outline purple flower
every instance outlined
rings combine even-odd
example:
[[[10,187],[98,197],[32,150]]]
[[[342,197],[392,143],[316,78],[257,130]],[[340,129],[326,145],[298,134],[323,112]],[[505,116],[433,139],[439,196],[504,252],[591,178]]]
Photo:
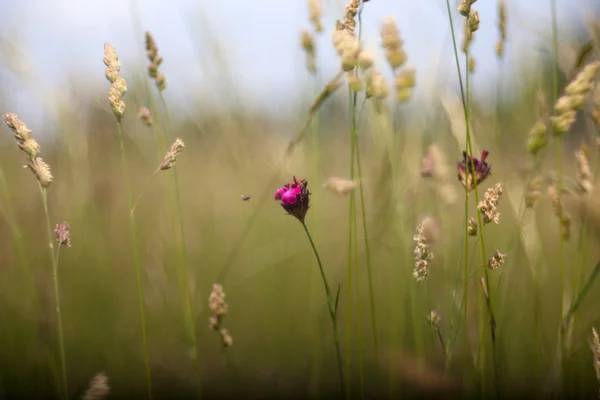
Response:
[[[487,150],[483,150],[480,159],[468,156],[465,150],[462,152],[463,156],[463,160],[459,162],[457,167],[458,171],[458,179],[469,192],[477,185],[484,181],[491,172],[491,166],[485,160],[489,153]]]
[[[308,182],[303,179],[299,181],[294,177],[292,182],[285,185],[278,189],[275,194],[275,200],[280,202],[281,206],[291,215],[297,218],[300,222],[304,223],[304,219],[309,207],[309,197],[310,193],[307,188]]]

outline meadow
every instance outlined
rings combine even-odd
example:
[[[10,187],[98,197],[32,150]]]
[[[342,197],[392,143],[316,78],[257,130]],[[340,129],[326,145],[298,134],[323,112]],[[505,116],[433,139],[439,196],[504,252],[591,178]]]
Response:
[[[477,55],[469,51],[481,23],[498,25],[497,62],[505,58],[507,7],[519,7],[519,3],[499,0],[497,20],[480,20],[477,0],[446,3],[452,48],[443,67],[459,78],[453,90],[433,89],[412,65],[393,15],[380,23],[380,58],[361,45],[361,17],[375,1],[350,0],[329,27],[319,0],[309,0],[309,18],[297,44],[312,80],[295,115],[278,118],[233,104],[227,109],[211,106],[208,98],[181,110],[169,98],[168,60],[161,57],[160,39],[141,29],[145,68],[126,67],[117,42],[98,48],[98,64],[104,62],[105,76],[89,76],[91,87],[74,82],[53,105],[53,117],[41,124],[28,123],[3,89],[0,104],[5,124],[0,150],[0,398],[319,398],[594,398],[600,395],[599,283],[600,261],[600,199],[595,191],[600,157],[600,16],[591,21],[584,38],[569,41],[557,35],[555,0],[544,5],[553,16],[543,57],[521,66],[518,95],[504,96],[489,107],[472,98],[472,76],[477,73]],[[315,50],[315,37],[327,34],[339,58],[339,73],[324,77]],[[496,82],[498,90],[512,82]]]

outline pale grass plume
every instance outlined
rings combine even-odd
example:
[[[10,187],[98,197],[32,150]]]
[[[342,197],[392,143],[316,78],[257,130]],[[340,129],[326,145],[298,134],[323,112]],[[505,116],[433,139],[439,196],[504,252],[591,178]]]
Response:
[[[468,221],[467,227],[467,231],[469,236],[476,236],[478,231],[478,224],[475,218],[474,217],[470,217]]]
[[[145,42],[147,57],[150,62],[147,68],[149,77],[153,79],[158,90],[161,91],[165,90],[167,85],[166,80],[166,76],[159,69],[159,68],[163,61],[163,57],[159,55],[158,48],[155,40],[152,34],[148,30],[145,34]]]
[[[496,45],[496,54],[498,58],[502,58],[504,54],[506,40],[507,38],[507,28],[506,30],[507,18],[506,5],[504,0],[498,0],[498,22],[499,38]]]
[[[360,5],[360,0],[350,0],[345,7],[345,13],[342,22],[336,20],[336,30],[343,30],[349,33],[354,36],[354,31],[356,26],[356,22],[355,18],[358,12]]]
[[[593,360],[593,364],[596,375],[597,380],[600,384],[600,337],[598,333],[594,327],[592,327],[592,346]],[[599,393],[600,396],[600,390]]]
[[[488,266],[491,270],[496,271],[500,269],[504,264],[506,256],[506,254],[498,250],[496,250],[492,257],[488,260]]]
[[[233,343],[233,340],[228,330],[222,327],[223,317],[228,313],[228,305],[225,299],[226,296],[222,286],[216,282],[209,296],[209,308],[213,314],[209,318],[209,328],[219,332],[223,346],[226,347],[231,347]]]
[[[563,203],[559,194],[559,190],[556,185],[552,185],[548,187],[548,195],[551,201],[554,215],[558,218],[560,233],[562,238],[566,240],[570,239],[570,234],[571,218],[570,214],[564,209]]]
[[[495,184],[492,188],[487,189],[483,196],[483,200],[480,201],[477,206],[478,210],[482,213],[483,217],[483,221],[484,225],[493,222],[498,225],[500,214],[497,208],[500,197],[503,191],[503,186],[500,182]]]
[[[142,123],[148,127],[151,127],[153,124],[153,122],[150,111],[147,107],[140,107],[138,114],[138,118],[142,121]]]
[[[337,53],[340,58],[341,66],[342,70],[346,72],[354,71],[358,63],[359,56],[362,50],[362,46],[354,35],[345,30],[341,30],[334,30],[332,38],[332,42]]]
[[[446,158],[444,154],[436,144],[433,144],[428,147],[427,152],[421,161],[421,168],[420,173],[422,177],[432,179],[439,197],[443,200],[445,204],[453,204],[456,200],[458,196],[454,186],[451,182],[452,179]]]
[[[441,318],[436,310],[431,310],[428,314],[427,318],[427,322],[433,327],[437,329],[438,328],[441,321]]]
[[[108,379],[107,375],[103,371],[93,377],[89,384],[88,388],[82,398],[84,400],[101,400],[107,398],[110,393],[110,388],[108,384]]]
[[[577,171],[576,175],[577,181],[580,187],[584,192],[589,193],[593,190],[593,178],[592,173],[589,162],[588,153],[587,147],[582,145],[580,149],[575,152],[575,156],[577,163]]]
[[[305,30],[301,32],[301,45],[305,53],[306,57],[306,65],[307,69],[310,73],[315,74],[317,70],[316,63],[315,43],[313,38],[310,32]]]
[[[19,149],[27,155],[28,162],[25,168],[29,168],[34,174],[42,187],[45,188],[49,187],[53,180],[49,165],[40,157],[40,146],[31,136],[32,131],[27,128],[26,124],[22,122],[16,114],[10,113],[4,113],[4,120],[8,127],[11,129],[18,144]]]
[[[56,225],[55,231],[56,239],[60,246],[71,247],[71,241],[70,228],[69,224],[65,221],[61,223]]]
[[[556,102],[554,106],[554,114],[550,119],[555,135],[562,135],[571,129],[576,120],[577,112],[583,105],[588,95],[592,89],[595,77],[600,69],[600,61],[595,61],[585,66],[567,86],[564,93]]]
[[[389,90],[384,78],[374,66],[365,72],[365,81],[366,85],[365,90],[365,97],[372,100],[377,113],[382,114],[386,113],[387,109],[385,101],[389,95]]]
[[[432,249],[432,242],[436,239],[435,234],[434,225],[436,222],[430,217],[426,217],[417,228],[417,234],[412,238],[416,243],[414,251],[414,266],[413,275],[418,283],[426,279],[429,273],[429,261],[433,259],[434,255]]]
[[[402,69],[406,63],[408,58],[403,47],[403,42],[400,36],[399,30],[393,17],[389,16],[385,18],[381,31],[381,43],[388,63],[395,75],[394,84],[396,95],[396,99],[398,103],[402,103],[408,101],[412,96],[414,88],[416,84],[416,71],[414,67],[407,67]]]
[[[540,176],[536,176],[536,177],[532,179],[527,186],[527,191],[525,197],[525,203],[527,208],[534,208],[537,204],[542,193],[543,180]]]
[[[346,195],[354,191],[357,186],[357,182],[354,180],[349,180],[337,177],[330,177],[323,185],[324,188],[331,192],[335,194],[342,195]]]
[[[596,83],[595,89],[593,95],[592,118],[596,126],[599,135],[600,133],[600,84]]]
[[[110,43],[105,43],[104,48],[104,63],[106,66],[106,71],[105,76],[111,84],[108,97],[111,108],[116,119],[120,122],[124,114],[126,107],[123,97],[127,90],[126,80],[119,75],[120,67],[119,59],[115,49]]]
[[[165,155],[162,163],[159,168],[161,170],[167,170],[171,168],[175,165],[179,158],[185,146],[184,142],[180,139],[178,137],[171,146]]]
[[[315,32],[320,33],[323,31],[323,27],[320,21],[322,14],[322,8],[320,0],[308,0],[309,18],[315,30]]]
[[[403,43],[395,19],[391,16],[385,17],[385,19],[381,29],[381,44],[384,50],[387,61],[394,72],[403,66],[407,60],[407,56],[403,48]]]
[[[470,15],[471,9],[471,5],[473,4],[478,0],[462,0],[458,7],[459,12],[462,16],[467,17]]]

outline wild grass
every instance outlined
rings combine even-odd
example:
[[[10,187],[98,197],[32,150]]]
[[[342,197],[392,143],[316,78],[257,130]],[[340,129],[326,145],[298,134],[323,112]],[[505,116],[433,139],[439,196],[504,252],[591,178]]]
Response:
[[[382,20],[377,53],[362,38],[362,18],[373,2],[348,1],[335,26],[324,18],[318,1],[307,2],[312,28],[301,33],[298,51],[304,50],[309,84],[295,118],[283,121],[244,109],[244,98],[227,110],[190,103],[191,114],[178,109],[168,88],[165,72],[178,73],[158,52],[153,36],[145,33],[147,66],[121,65],[112,45],[104,48],[110,91],[73,84],[69,89],[78,107],[57,107],[57,124],[30,125],[44,146],[30,142],[30,132],[7,114],[4,140],[0,140],[0,289],[1,397],[163,398],[184,397],[378,398],[415,397],[589,397],[598,395],[598,275],[600,271],[600,200],[596,194],[600,127],[600,34],[591,33],[577,50],[572,66],[561,61],[556,1],[547,2],[552,21],[547,45],[552,55],[545,61],[520,65],[519,96],[501,97],[489,108],[473,93],[479,55],[468,44],[478,40],[478,24],[494,24],[475,15],[478,2],[446,3],[450,51],[444,64],[456,86],[437,88],[426,102],[420,95],[428,78],[411,67],[400,33],[405,30],[391,19]],[[499,42],[488,44],[501,60],[510,52],[510,10],[520,6],[513,2],[498,2]],[[273,199],[277,189],[297,176],[303,201],[282,207]],[[340,67],[330,76],[320,66],[318,45],[336,48]],[[13,110],[9,93],[1,92],[3,112],[25,114],[29,110]],[[38,184],[22,169],[22,149]],[[503,74],[495,90],[514,84],[509,75]]]

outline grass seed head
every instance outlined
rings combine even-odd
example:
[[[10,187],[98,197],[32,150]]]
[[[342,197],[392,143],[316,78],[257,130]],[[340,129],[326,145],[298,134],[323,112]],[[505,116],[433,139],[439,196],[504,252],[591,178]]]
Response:
[[[159,168],[162,170],[167,170],[171,168],[175,165],[179,158],[182,152],[185,147],[184,143],[181,139],[177,138],[165,155],[162,163]]]
[[[55,231],[56,239],[60,246],[71,247],[71,238],[69,230],[70,227],[69,224],[65,221],[61,223],[56,225]]]

